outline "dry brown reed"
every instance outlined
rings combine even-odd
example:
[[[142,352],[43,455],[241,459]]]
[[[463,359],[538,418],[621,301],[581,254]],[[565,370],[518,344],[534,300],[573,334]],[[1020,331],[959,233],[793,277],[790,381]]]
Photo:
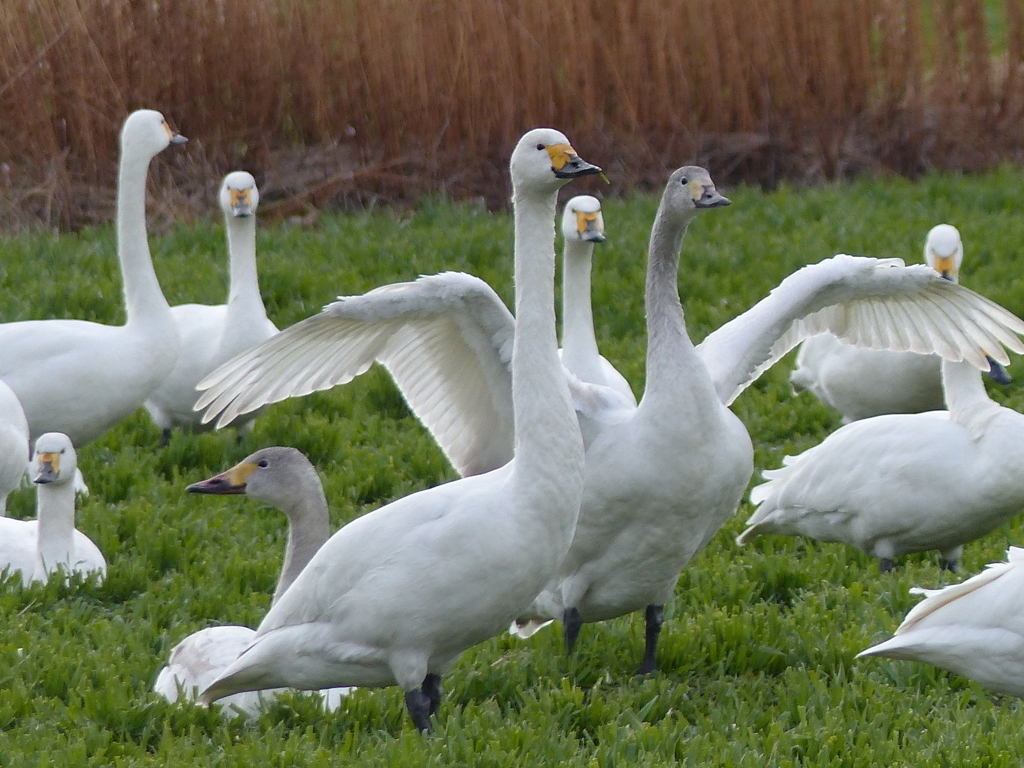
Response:
[[[762,182],[834,178],[866,169],[912,175],[930,168],[980,169],[1019,157],[1024,137],[1024,24],[1018,0],[1007,0],[1001,19],[1005,50],[993,50],[982,0],[717,0],[713,3],[680,0],[40,0],[0,3],[0,158],[4,184],[2,222],[35,221],[69,228],[109,215],[119,125],[130,109],[157,107],[194,141],[187,151],[159,161],[156,175],[178,204],[207,205],[221,173],[240,166],[253,171],[284,214],[322,205],[339,194],[410,196],[432,189],[499,199],[506,194],[503,166],[519,133],[542,123],[562,128],[587,157],[606,166],[617,188],[661,182],[667,169],[693,160],[710,166],[717,179]]]

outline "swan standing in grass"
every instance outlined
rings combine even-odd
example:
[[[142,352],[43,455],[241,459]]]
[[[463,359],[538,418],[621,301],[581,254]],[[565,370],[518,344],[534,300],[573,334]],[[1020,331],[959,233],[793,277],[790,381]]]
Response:
[[[808,390],[822,402],[842,413],[844,423],[887,413],[915,413],[944,408],[940,360],[938,356],[859,348],[844,344],[831,334],[822,334],[806,340],[800,347],[795,368],[790,377],[794,390]],[[948,280],[959,283],[959,272],[963,257],[963,247],[959,231],[950,224],[938,224],[929,231],[924,249],[925,262]],[[999,383],[1008,383],[1010,379],[1004,368],[991,360],[989,375]]]
[[[12,389],[0,380],[0,517],[6,516],[6,506],[8,494],[20,487],[26,471],[30,445],[28,423],[19,400]]]
[[[984,687],[1000,693],[1024,698],[1024,548],[1009,547],[1006,563],[991,563],[984,571],[962,583],[935,590],[913,589],[912,592],[926,595],[926,599],[910,611],[891,639],[862,651],[856,657],[881,656],[895,659],[925,662],[976,680]]]
[[[879,558],[882,572],[893,568],[893,558],[911,552],[939,549],[943,567],[956,572],[964,544],[991,532],[1024,508],[1024,415],[994,403],[986,394],[979,370],[967,362],[942,362],[942,376],[949,411],[884,415],[847,424],[818,445],[795,457],[786,457],[783,468],[763,473],[769,481],[751,490],[751,502],[760,504],[736,542],[741,544],[761,534],[805,535],[823,541],[841,541]]]
[[[148,247],[145,216],[146,181],[150,160],[170,144],[184,143],[185,138],[172,132],[160,112],[140,109],[126,119],[121,135],[121,153],[117,199],[118,254],[124,281],[127,321],[123,327],[66,319],[22,321],[0,325],[0,377],[14,390],[24,409],[33,439],[46,432],[63,431],[78,448],[94,439],[137,410],[153,390],[172,372],[178,354],[178,335],[171,312],[158,283]]]
[[[323,312],[286,329],[281,335],[233,359],[201,382],[198,388],[207,390],[195,405],[207,423],[219,415],[218,428],[261,405],[346,383],[378,361],[388,369],[411,407],[462,476],[471,476],[501,467],[512,458],[514,439],[511,373],[511,355],[516,321],[493,289],[477,277],[449,271],[410,282],[387,285],[360,296],[344,297],[326,307]],[[604,224],[597,198],[579,195],[567,202],[562,222],[564,240],[563,301],[564,332],[561,359],[566,368],[585,382],[610,386],[630,405],[636,402],[627,382],[598,352],[593,327],[590,292],[590,274],[594,243],[604,241]]]
[[[219,365],[276,334],[278,329],[267,317],[257,278],[255,219],[259,196],[255,180],[250,173],[239,171],[228,174],[223,181],[219,196],[220,205],[224,213],[230,260],[230,289],[227,304],[214,306],[197,304],[178,305],[171,309],[178,329],[180,341],[179,354],[173,371],[150,396],[145,405],[153,421],[162,429],[161,444],[169,442],[173,426],[196,427],[200,425],[199,414],[192,409],[197,398],[196,384]],[[251,428],[252,420],[239,422],[240,429]]]
[[[752,448],[745,428],[727,407],[744,388],[803,339],[826,330],[838,331],[853,343],[969,357],[977,366],[986,366],[981,347],[1008,362],[1002,343],[1017,351],[1024,347],[1011,331],[1024,332],[1024,323],[988,300],[947,281],[925,265],[904,267],[899,259],[879,260],[841,255],[797,271],[749,311],[718,329],[695,349],[686,332],[677,285],[679,256],[686,228],[699,211],[726,204],[705,169],[691,166],[676,170],[668,181],[651,236],[647,281],[647,389],[639,406],[616,390],[569,378],[587,449],[584,495],[574,542],[558,574],[513,629],[526,636],[551,619],[562,619],[570,648],[582,623],[645,609],[646,643],[641,672],[653,671],[663,608],[682,569],[735,510],[752,474]],[[405,395],[460,471],[478,455],[494,460],[492,433],[507,424],[507,350],[516,325],[487,285],[466,276],[441,282],[442,275],[346,298],[222,367],[206,381],[212,385],[197,405],[209,405],[207,419],[224,409],[223,419],[262,404],[344,382],[368,367],[375,357],[385,363]]]
[[[272,447],[257,451],[229,470],[207,480],[189,485],[187,490],[192,493],[220,495],[243,494],[273,505],[285,513],[289,521],[288,540],[284,564],[270,605],[275,604],[330,535],[328,509],[322,485],[313,466],[303,454],[294,448]],[[230,625],[209,627],[190,635],[173,648],[168,665],[160,670],[153,690],[173,703],[181,695],[192,701],[254,641],[255,631],[247,627]],[[275,690],[239,693],[221,700],[225,713],[237,712],[255,716],[277,694]],[[335,688],[324,692],[328,709],[335,709],[348,689]]]
[[[46,433],[36,440],[30,473],[37,486],[37,519],[24,521],[0,517],[0,571],[20,572],[24,583],[31,581],[46,581],[49,575],[59,569],[84,575],[96,572],[102,579],[106,571],[106,562],[100,550],[86,535],[75,529],[75,480],[77,472],[77,456],[71,440],[62,433]]]
[[[600,170],[578,158],[563,134],[550,129],[535,129],[522,136],[511,157],[515,230],[515,277],[518,326],[512,349],[512,400],[516,427],[514,459],[498,470],[431,488],[396,501],[347,524],[324,545],[264,619],[251,646],[199,697],[206,703],[240,691],[283,686],[306,688],[347,685],[378,687],[398,684],[404,689],[406,705],[416,727],[425,732],[440,702],[440,676],[466,649],[503,631],[553,575],[569,547],[578,513],[583,474],[583,444],[557,351],[554,311],[554,231],[557,190],[570,179]]]

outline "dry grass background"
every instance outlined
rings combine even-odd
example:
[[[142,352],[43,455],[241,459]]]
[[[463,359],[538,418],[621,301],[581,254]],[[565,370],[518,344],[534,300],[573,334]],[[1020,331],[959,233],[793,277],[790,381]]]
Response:
[[[339,199],[400,198],[441,190],[455,196],[480,195],[495,203],[506,195],[503,166],[521,131],[544,123],[563,129],[586,157],[605,166],[616,190],[662,182],[666,170],[689,160],[710,166],[719,181],[773,185],[783,178],[811,182],[865,171],[914,175],[931,168],[977,170],[1020,159],[1024,138],[1024,27],[1020,2],[969,0],[715,0],[286,0],[20,0],[0,5],[0,227],[75,227],[111,217],[119,125],[129,110],[144,106],[160,109],[191,141],[185,152],[169,153],[155,165],[156,219],[209,210],[221,174],[236,167],[254,171],[265,193],[261,216],[302,214]]]

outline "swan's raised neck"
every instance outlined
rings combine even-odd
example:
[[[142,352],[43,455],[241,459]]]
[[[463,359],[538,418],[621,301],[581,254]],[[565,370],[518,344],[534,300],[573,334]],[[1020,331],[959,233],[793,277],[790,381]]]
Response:
[[[224,213],[229,253],[230,285],[228,303],[229,316],[236,313],[243,317],[250,317],[254,314],[265,318],[265,309],[259,290],[256,260],[256,229],[255,216],[259,201],[259,192],[254,179],[250,173],[239,171],[226,175],[219,195],[221,207]]]
[[[207,480],[189,485],[187,492],[217,495],[244,494],[273,505],[285,513],[289,521],[289,531],[284,564],[274,593],[273,604],[278,600],[330,536],[328,508],[322,485],[314,467],[303,454],[294,448],[272,447],[254,453],[230,469]]]
[[[70,574],[74,561],[75,505],[74,479],[77,467],[77,457],[70,439],[61,433],[45,433],[37,439],[32,461],[32,479],[37,487],[37,566],[32,578],[45,581],[49,574],[62,567]]]
[[[562,361],[566,368],[584,381],[602,383],[599,352],[594,329],[591,294],[592,257],[595,243],[604,241],[604,229],[599,200],[590,196],[579,196],[566,203],[562,227],[564,241],[563,264],[563,318]]]

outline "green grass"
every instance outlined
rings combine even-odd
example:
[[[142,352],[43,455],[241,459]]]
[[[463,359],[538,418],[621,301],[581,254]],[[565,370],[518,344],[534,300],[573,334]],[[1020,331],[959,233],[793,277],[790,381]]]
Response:
[[[874,560],[851,549],[799,539],[765,538],[742,550],[732,543],[750,509],[745,506],[681,576],[661,639],[661,673],[646,680],[631,677],[642,651],[642,619],[636,616],[584,627],[575,657],[563,657],[558,631],[546,630],[527,643],[498,637],[468,652],[443,681],[447,692],[433,739],[414,733],[398,690],[358,691],[336,713],[324,715],[302,696],[286,696],[257,722],[224,721],[204,708],[168,705],[148,691],[174,643],[197,629],[217,623],[257,624],[268,606],[284,547],[283,516],[250,500],[187,496],[183,486],[222,470],[258,447],[288,443],[306,452],[321,471],[335,527],[394,498],[455,477],[384,374],[375,370],[342,389],[272,406],[239,444],[233,434],[175,435],[167,449],[157,449],[158,432],[141,412],[79,453],[93,495],[79,504],[78,525],[101,546],[111,566],[106,583],[0,584],[0,763],[4,766],[429,766],[619,765],[862,766],[1016,765],[1024,747],[1024,706],[1015,699],[993,696],[959,676],[917,664],[873,659],[854,662],[856,652],[889,634],[915,601],[907,588],[947,583],[934,553],[908,557],[899,572],[879,577]],[[744,310],[800,265],[843,251],[918,261],[926,230],[942,220],[958,225],[967,247],[962,281],[1024,315],[1017,251],[1024,238],[1018,174],[1007,169],[984,177],[934,176],[919,182],[877,181],[808,190],[727,190],[735,205],[705,214],[692,226],[684,251],[680,284],[694,339]],[[314,230],[284,226],[259,233],[260,278],[270,314],[282,328],[310,314],[334,296],[449,268],[477,273],[511,302],[511,222],[477,207],[430,200],[411,211],[325,217]],[[60,316],[121,322],[120,289],[110,228],[55,239],[47,234],[0,240],[0,290],[5,299],[2,320]],[[641,391],[644,343],[642,293],[646,238],[657,200],[637,197],[604,204],[609,243],[599,251],[594,282],[596,324],[603,351]],[[838,418],[806,395],[793,399],[781,364],[745,393],[733,407],[755,438],[757,468],[777,467],[782,456],[813,445],[838,426]],[[171,303],[222,301],[226,291],[223,234],[220,226],[195,226],[151,238],[158,272]],[[1019,520],[965,549],[965,575],[1001,558],[1008,544],[1024,542]],[[1024,411],[1024,373],[993,396]],[[12,515],[33,515],[33,494],[22,490],[9,499]]]

